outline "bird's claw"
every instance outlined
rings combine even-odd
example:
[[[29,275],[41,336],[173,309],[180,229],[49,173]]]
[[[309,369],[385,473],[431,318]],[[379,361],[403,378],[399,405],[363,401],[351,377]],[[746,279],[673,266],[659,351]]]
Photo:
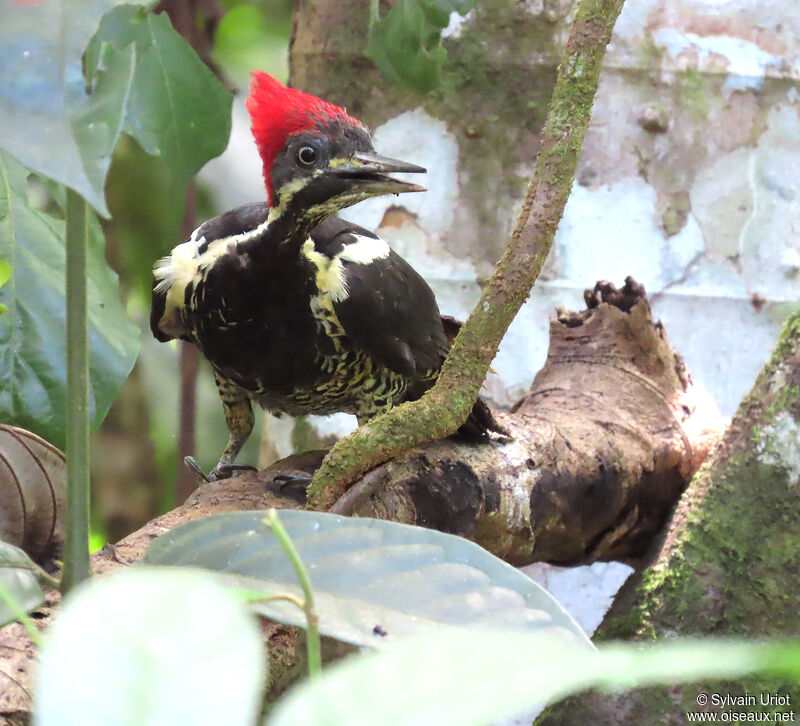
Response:
[[[210,477],[206,475],[193,456],[184,456],[184,464],[194,477],[198,486],[211,481]]]
[[[224,479],[229,478],[236,472],[243,471],[257,471],[257,467],[241,464],[217,464],[208,475],[203,471],[193,456],[185,456],[184,463],[196,479],[198,486],[204,484]]]
[[[273,479],[279,486],[281,490],[290,487],[302,485],[304,489],[312,480],[312,476],[306,472],[299,470],[293,470],[282,474],[276,475]]]

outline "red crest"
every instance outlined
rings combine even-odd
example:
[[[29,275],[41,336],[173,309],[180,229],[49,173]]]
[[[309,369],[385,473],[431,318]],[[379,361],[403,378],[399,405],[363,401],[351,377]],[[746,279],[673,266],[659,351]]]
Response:
[[[294,134],[311,129],[327,121],[334,119],[362,127],[360,122],[348,115],[345,109],[298,90],[287,87],[266,73],[256,70],[253,74],[246,105],[251,119],[251,129],[262,161],[268,201],[271,206],[274,198],[270,175],[275,158],[284,147],[288,138]]]

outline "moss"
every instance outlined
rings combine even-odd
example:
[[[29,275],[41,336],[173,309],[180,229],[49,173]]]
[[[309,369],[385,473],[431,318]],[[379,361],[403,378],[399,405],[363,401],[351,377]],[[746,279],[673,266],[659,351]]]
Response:
[[[663,52],[655,43],[651,31],[646,31],[645,35],[640,41],[637,47],[637,62],[634,64],[636,68],[646,69],[652,73],[660,73],[663,56]],[[656,84],[648,83],[647,85],[653,92],[654,97],[658,97],[657,87]]]
[[[559,26],[543,22],[515,0],[504,0],[491,3],[478,3],[468,22],[463,25],[460,37],[445,42],[448,54],[440,88],[425,100],[424,109],[433,117],[443,119],[458,141],[461,197],[468,200],[472,213],[472,220],[479,228],[478,235],[486,240],[485,259],[496,259],[502,251],[503,239],[497,233],[498,219],[512,219],[514,201],[523,197],[529,178],[519,170],[523,163],[535,159],[536,139],[542,127],[556,77],[556,63],[561,51],[553,39]]]
[[[705,119],[709,114],[711,93],[708,80],[703,73],[694,68],[689,68],[677,76],[675,87],[683,99],[684,107],[698,120]]]
[[[778,364],[780,360],[790,354],[800,346],[800,313],[794,312],[785,321],[775,350],[771,360],[772,365]]]
[[[666,208],[662,214],[662,226],[667,236],[671,237],[677,234],[685,227],[691,207],[690,197],[686,190],[682,190],[669,195]]]

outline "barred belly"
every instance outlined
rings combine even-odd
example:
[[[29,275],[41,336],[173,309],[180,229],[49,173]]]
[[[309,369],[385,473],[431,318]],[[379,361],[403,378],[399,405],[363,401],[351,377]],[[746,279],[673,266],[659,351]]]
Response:
[[[379,364],[366,351],[353,349],[347,336],[333,309],[327,296],[320,295],[313,299],[311,306],[320,334],[325,336],[330,343],[329,352],[317,353],[315,363],[320,373],[313,385],[296,389],[278,396],[266,389],[250,393],[251,397],[264,408],[296,416],[311,413],[322,415],[339,412],[354,413],[360,418],[368,418],[388,410],[404,396],[408,383],[406,377]]]

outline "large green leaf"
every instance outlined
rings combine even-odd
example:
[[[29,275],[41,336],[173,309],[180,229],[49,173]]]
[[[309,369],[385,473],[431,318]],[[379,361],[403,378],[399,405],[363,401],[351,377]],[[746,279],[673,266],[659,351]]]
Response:
[[[123,131],[133,136],[147,153],[160,157],[169,178],[169,196],[173,201],[174,213],[178,222],[183,210],[182,202],[189,179],[209,160],[224,151],[230,134],[232,96],[197,55],[191,47],[173,28],[165,14],[155,15],[133,5],[123,5],[106,14],[86,53],[87,76],[103,81],[103,68],[115,68],[123,64],[119,57],[135,48],[135,65],[131,85],[124,106]]]
[[[25,552],[8,542],[0,541],[0,587],[6,596],[13,599],[17,606],[26,612],[30,612],[41,606],[45,600],[44,594],[38,580],[37,574],[33,571],[34,565]],[[16,609],[0,596],[0,627],[17,619]]]
[[[9,264],[4,260],[0,259],[0,287],[4,284],[10,279],[11,273],[11,268]],[[0,314],[8,312],[8,307],[0,303]]]
[[[21,3],[14,0],[3,0],[3,22],[0,26],[0,147],[10,153],[30,168],[73,188],[81,194],[101,213],[107,213],[102,191],[111,154],[120,132],[123,109],[118,84],[102,86],[116,102],[106,102],[100,94],[87,95],[82,68],[82,56],[104,13],[116,5],[120,0],[94,0],[90,3],[73,0],[45,0]]]
[[[88,583],[70,596],[48,634],[40,657],[34,702],[34,723],[40,726],[219,726],[251,726],[256,721],[264,680],[265,660],[259,628],[230,592],[218,586],[207,574],[192,572],[146,571],[137,568]]]
[[[711,642],[682,642],[649,647],[634,645],[601,646],[595,653],[544,634],[463,632],[440,632],[430,636],[408,640],[381,651],[351,659],[324,672],[318,681],[301,685],[283,699],[267,722],[271,726],[375,726],[485,726],[589,687],[624,688],[674,682],[689,682],[702,678],[731,678],[758,670],[800,678],[800,644],[781,645]]]
[[[11,6],[4,11],[0,39],[0,147],[32,169],[78,191],[102,214],[108,214],[103,192],[112,152],[122,131],[132,134],[149,153],[159,154],[175,179],[176,215],[181,213],[183,193],[180,187],[206,162],[224,150],[229,133],[231,96],[191,48],[171,27],[166,15],[155,16],[132,4],[120,7],[103,23],[86,56],[86,78],[81,60],[104,14],[119,4],[119,0],[94,0],[89,4],[71,0],[44,0],[34,3],[16,3],[11,0],[1,0]]]
[[[9,314],[0,317],[0,420],[33,431],[60,448],[65,445],[65,277],[64,221],[30,206],[26,188],[28,171],[12,157],[0,153],[0,256],[12,265],[12,278],[0,290],[0,302],[9,307]],[[90,346],[90,403],[93,428],[100,425],[119,387],[132,368],[138,348],[138,332],[119,301],[117,278],[105,262],[103,234],[96,217],[90,213],[88,219],[90,242],[88,269],[89,342]]]
[[[474,5],[474,0],[399,0],[383,19],[371,21],[365,53],[392,82],[423,93],[438,87],[440,72],[447,54],[440,44],[441,31],[448,25],[451,13],[455,12],[465,16]]]
[[[428,529],[368,518],[348,518],[327,513],[282,510],[279,517],[297,548],[311,579],[322,633],[358,645],[381,645],[401,636],[453,626],[484,625],[556,632],[587,647],[588,639],[561,606],[547,592],[522,573],[468,540]],[[271,595],[288,592],[301,595],[292,566],[268,528],[262,522],[265,512],[239,512],[217,515],[188,523],[153,541],[143,561],[148,564],[191,566],[244,576],[238,584]],[[305,624],[304,614],[286,602],[259,603],[256,609],[274,620],[300,626]]]

